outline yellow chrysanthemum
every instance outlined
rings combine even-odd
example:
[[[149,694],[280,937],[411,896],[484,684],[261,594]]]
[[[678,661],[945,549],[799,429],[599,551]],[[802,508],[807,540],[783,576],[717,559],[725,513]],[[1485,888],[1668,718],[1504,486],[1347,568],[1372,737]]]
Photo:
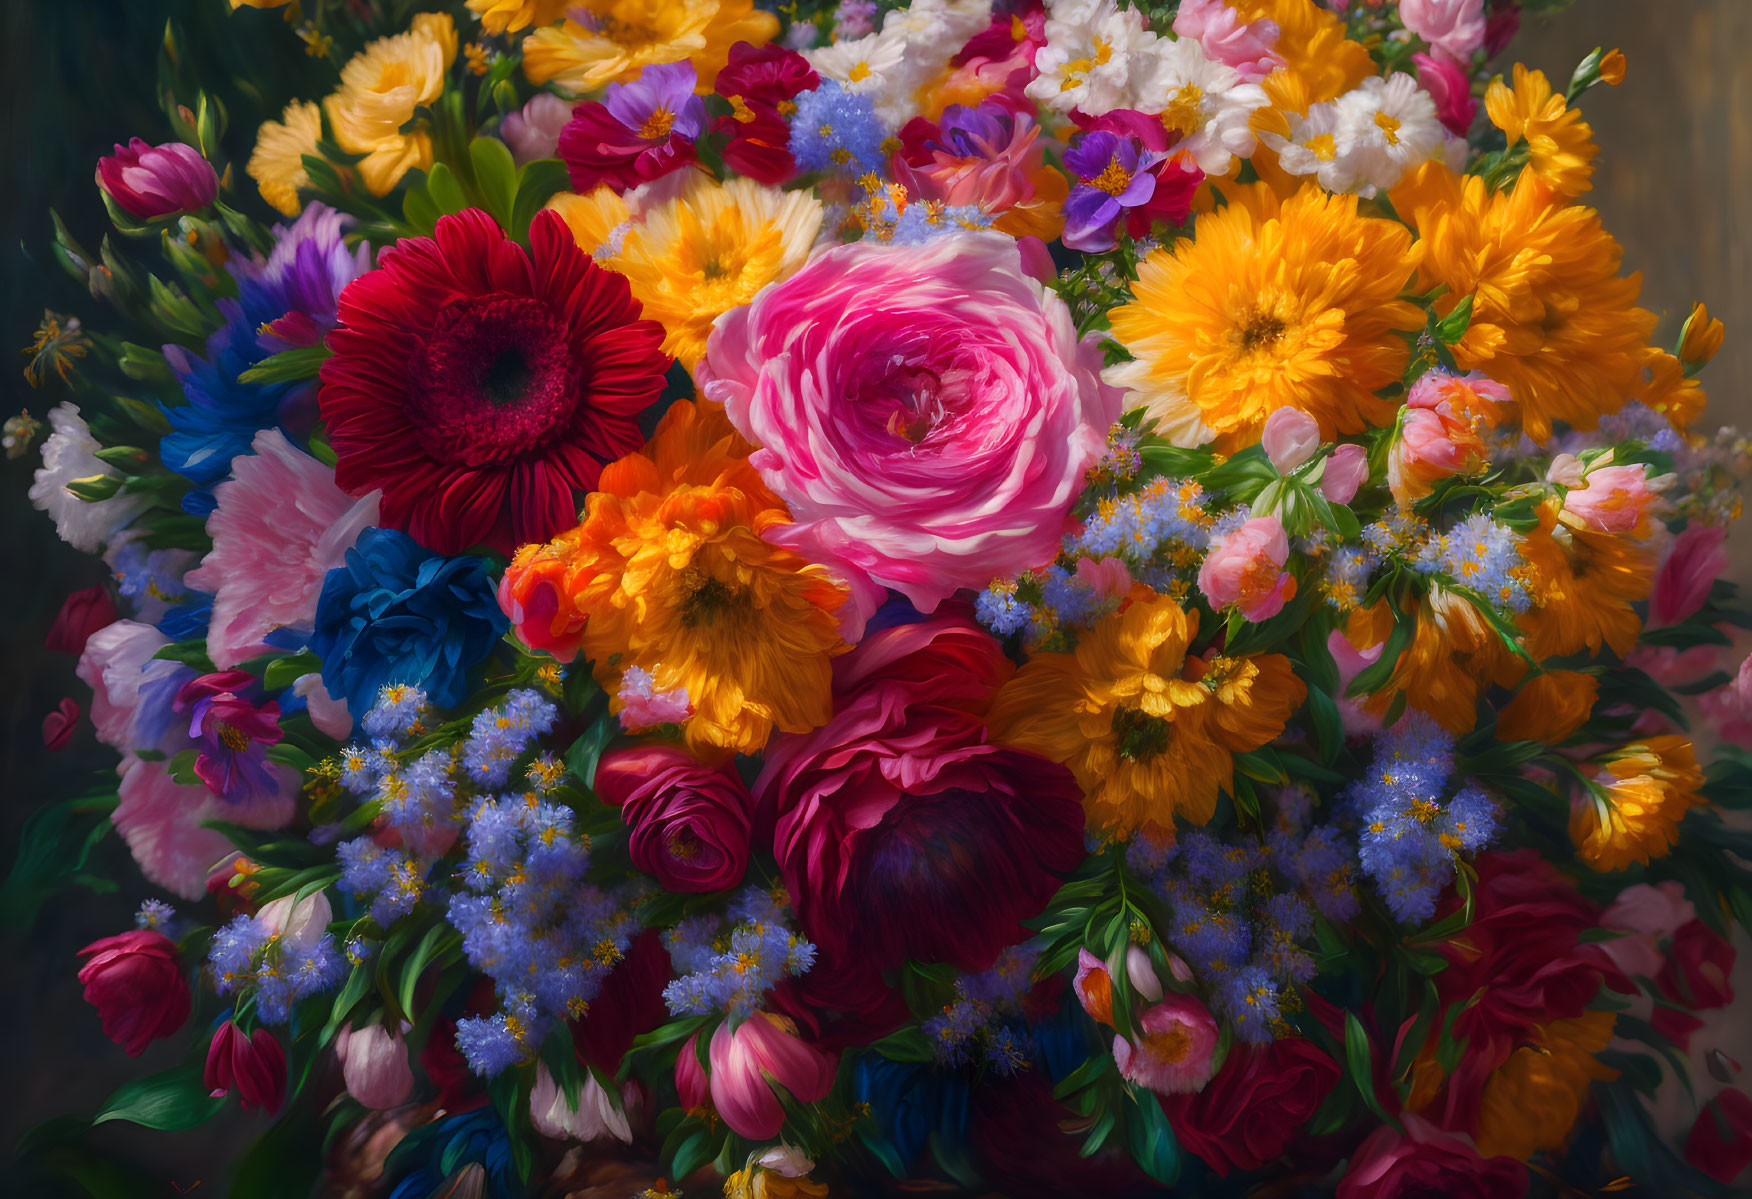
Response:
[[[1429,716],[1449,732],[1462,736],[1477,724],[1477,700],[1482,690],[1491,684],[1512,685],[1523,675],[1524,664],[1503,647],[1501,640],[1470,601],[1438,587],[1420,599],[1405,601],[1404,615],[1415,624],[1412,637],[1399,656],[1387,680],[1362,701],[1365,711],[1384,717],[1404,695],[1406,706]],[[1355,649],[1363,653],[1386,644],[1394,625],[1392,606],[1384,599],[1351,613],[1344,633]]]
[[[1540,527],[1529,531],[1522,542],[1522,554],[1527,563],[1526,584],[1533,605],[1518,618],[1528,652],[1539,660],[1586,651],[1594,655],[1606,644],[1621,656],[1629,653],[1641,629],[1641,621],[1631,605],[1648,598],[1653,587],[1658,557],[1649,542],[1633,536],[1571,527],[1558,521],[1558,507],[1553,500],[1540,508]]]
[[[1176,816],[1200,825],[1213,816],[1219,789],[1232,783],[1233,753],[1255,749],[1278,736],[1306,693],[1283,655],[1203,659],[1187,656],[1199,620],[1166,597],[1146,595],[1099,622],[1070,653],[1037,653],[999,692],[987,717],[995,739],[1068,765],[1083,789],[1090,828],[1118,836],[1140,831],[1156,837],[1172,836]]]
[[[592,20],[588,25],[569,18],[560,25],[536,30],[523,43],[525,73],[536,84],[556,83],[578,94],[636,77],[646,65],[689,59],[698,74],[697,91],[711,92],[717,73],[725,66],[730,48],[740,40],[763,46],[779,31],[777,17],[754,7],[752,0],[586,0],[571,6],[585,9]]]
[[[560,215],[567,224],[578,246],[586,252],[593,255],[610,242],[615,230],[631,219],[631,211],[621,196],[604,184],[585,194],[563,192],[553,197],[545,206]]]
[[[1444,316],[1468,296],[1474,301],[1470,326],[1453,350],[1462,369],[1482,371],[1509,388],[1528,436],[1542,444],[1550,439],[1554,420],[1588,431],[1637,391],[1655,315],[1635,306],[1641,285],[1640,275],[1619,276],[1622,248],[1604,229],[1595,210],[1564,202],[1531,172],[1523,172],[1511,193],[1494,192],[1477,176],[1458,177],[1438,162],[1419,166],[1390,196],[1396,211],[1416,226],[1424,249],[1418,288],[1448,287],[1436,307]]]
[[[725,1199],[826,1199],[830,1190],[826,1184],[813,1181],[808,1176],[793,1177],[771,1170],[750,1166],[734,1173],[725,1181],[723,1191]]]
[[[1228,206],[1197,218],[1196,236],[1151,252],[1141,264],[1132,302],[1111,312],[1112,333],[1135,359],[1110,370],[1108,379],[1128,389],[1128,407],[1145,406],[1158,431],[1175,444],[1190,447],[1218,438],[1226,450],[1257,443],[1268,415],[1282,407],[1298,407],[1316,418],[1326,440],[1391,422],[1395,405],[1374,392],[1400,379],[1410,351],[1400,333],[1423,325],[1423,312],[1398,297],[1417,265],[1419,250],[1402,224],[1359,215],[1356,196],[1332,196],[1311,181],[1285,201],[1263,185],[1227,189]]]
[[[571,0],[467,0],[467,7],[479,16],[483,28],[487,33],[495,35],[518,32],[531,26],[547,26],[559,21],[570,5]]]
[[[684,727],[689,745],[757,753],[776,729],[801,733],[822,724],[831,713],[831,656],[845,651],[836,614],[847,596],[824,569],[761,535],[791,518],[746,460],[750,448],[715,406],[685,402],[671,406],[646,452],[626,456],[605,468],[580,526],[547,544],[523,546],[506,572],[508,594],[521,597],[542,585],[560,607],[557,622],[583,626],[580,647],[592,661],[597,680],[615,697],[610,709],[618,714],[620,684],[630,666],[650,672],[654,692],[684,689],[694,710]]]
[[[1264,89],[1276,108],[1304,115],[1312,104],[1332,100],[1355,87],[1377,70],[1365,45],[1347,36],[1343,20],[1310,0],[1230,0],[1241,21],[1272,20],[1280,32],[1273,48],[1286,62],[1263,81]]]
[[[667,333],[663,348],[691,370],[705,352],[707,338],[718,315],[748,303],[763,286],[789,277],[802,265],[820,229],[823,208],[809,191],[781,191],[741,177],[722,184],[701,175],[685,192],[644,213],[627,232],[616,251],[599,260],[628,278],[633,296],[643,304],[643,316],[660,321]]]
[[[1617,1013],[1609,1011],[1587,1011],[1576,1017],[1553,1021],[1533,1029],[1529,1043],[1515,1049],[1504,1064],[1493,1071],[1482,1090],[1476,1140],[1481,1157],[1508,1156],[1527,1161],[1536,1151],[1561,1149],[1578,1120],[1593,1082],[1616,1079],[1618,1072],[1595,1059],[1612,1039]]]
[[[433,159],[430,135],[424,130],[403,131],[419,107],[432,104],[443,92],[446,76],[457,52],[457,34],[450,15],[425,13],[416,16],[409,31],[376,40],[365,47],[342,70],[340,88],[323,103],[337,144],[347,152],[366,156],[356,166],[368,189],[375,195],[388,194],[409,170],[427,168]]]
[[[1504,132],[1509,147],[1524,139],[1529,155],[1529,170],[1558,193],[1573,199],[1589,190],[1598,148],[1592,141],[1592,131],[1578,110],[1568,107],[1564,95],[1554,92],[1545,74],[1515,63],[1512,88],[1497,77],[1486,91],[1484,102],[1491,123]]]
[[[1599,759],[1592,765],[1592,785],[1572,802],[1570,834],[1584,863],[1601,872],[1620,870],[1668,854],[1677,838],[1679,823],[1690,809],[1704,801],[1699,792],[1704,780],[1691,741],[1682,735],[1661,735],[1626,746]]]
[[[302,208],[297,192],[310,182],[302,160],[305,155],[317,155],[321,129],[321,112],[314,102],[294,101],[286,106],[279,122],[264,122],[258,132],[256,145],[245,170],[256,183],[264,200],[286,216],[296,217]]]

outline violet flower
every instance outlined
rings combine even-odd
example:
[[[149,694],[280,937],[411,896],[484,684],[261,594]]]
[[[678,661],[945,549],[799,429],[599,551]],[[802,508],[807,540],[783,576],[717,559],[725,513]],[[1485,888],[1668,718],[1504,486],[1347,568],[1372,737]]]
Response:
[[[246,671],[233,670],[194,678],[179,689],[173,709],[190,714],[189,734],[200,748],[193,769],[214,794],[231,803],[256,800],[277,793],[280,784],[266,757],[266,748],[282,740],[279,703],[272,701],[259,707],[239,694],[257,681]]]
[[[1144,150],[1135,140],[1121,137],[1107,130],[1091,131],[1064,154],[1064,163],[1077,179],[1064,204],[1065,229],[1062,241],[1067,247],[1090,254],[1114,249],[1117,223],[1132,210],[1147,205],[1154,194],[1156,183],[1152,169],[1167,156],[1159,152]]]

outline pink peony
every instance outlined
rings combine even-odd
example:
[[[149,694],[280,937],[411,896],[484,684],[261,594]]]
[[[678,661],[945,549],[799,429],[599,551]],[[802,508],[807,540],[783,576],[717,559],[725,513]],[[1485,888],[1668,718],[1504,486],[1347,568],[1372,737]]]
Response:
[[[1134,1043],[1116,1035],[1113,1044],[1113,1055],[1121,1076],[1161,1094],[1195,1093],[1209,1081],[1214,1071],[1214,1056],[1219,1034],[1217,1022],[1205,1006],[1192,996],[1177,993],[1144,1010],[1138,1018],[1139,1037]]]
[[[171,776],[164,762],[140,760],[128,753],[121,764],[120,802],[111,818],[147,879],[185,899],[194,900],[204,894],[211,867],[233,855],[232,845],[220,832],[200,827],[205,821],[222,820],[252,828],[278,828],[294,816],[298,774],[291,768],[275,764],[282,781],[275,794],[247,804],[227,804],[204,786],[178,784]]]
[[[809,1104],[824,1099],[833,1086],[837,1058],[799,1039],[795,1026],[788,1018],[758,1011],[733,1029],[728,1021],[719,1025],[709,1045],[710,1072],[708,1081],[711,1104],[730,1129],[741,1136],[758,1141],[776,1138],[784,1124],[784,1110],[772,1087],[781,1086],[796,1100]],[[692,1041],[682,1050],[682,1057],[694,1057]]]
[[[1237,608],[1248,621],[1259,622],[1277,614],[1296,593],[1295,579],[1282,569],[1289,552],[1287,535],[1275,514],[1248,520],[1238,528],[1214,541],[1199,571],[1198,580],[1200,589],[1214,609]]]
[[[1207,57],[1235,69],[1245,83],[1258,83],[1286,61],[1273,50],[1281,33],[1277,23],[1264,19],[1244,23],[1237,12],[1224,0],[1182,0],[1172,25],[1174,35],[1196,39]]]
[[[1449,59],[1418,53],[1412,56],[1416,65],[1419,84],[1434,100],[1439,118],[1447,129],[1457,137],[1465,137],[1476,115],[1479,100],[1471,92],[1471,81],[1465,68]]]
[[[1708,598],[1715,580],[1727,572],[1729,561],[1724,546],[1727,535],[1726,527],[1692,523],[1675,538],[1658,572],[1649,606],[1649,625],[1657,627],[1679,623],[1698,611]]]
[[[215,546],[185,579],[189,587],[214,595],[208,652],[216,666],[226,670],[265,651],[264,638],[277,629],[309,632],[326,572],[344,564],[345,554],[363,529],[378,523],[378,492],[356,500],[335,485],[333,470],[293,445],[277,428],[256,434],[252,455],[234,458],[231,478],[215,487],[216,508],[206,523]]]
[[[1732,680],[1721,687],[1706,693],[1699,698],[1699,707],[1722,739],[1743,748],[1752,748],[1752,656],[1748,656],[1741,664]]]
[[[1349,504],[1360,488],[1370,478],[1367,451],[1360,445],[1347,443],[1336,446],[1326,463],[1320,484],[1321,493],[1330,503]]]
[[[1308,414],[1300,409],[1286,406],[1275,409],[1267,419],[1262,432],[1261,443],[1273,467],[1281,474],[1287,474],[1308,461],[1320,447],[1321,441],[1318,423]]]
[[[1066,304],[1027,273],[1016,240],[998,232],[953,233],[923,245],[847,244],[817,254],[800,272],[719,319],[697,373],[709,398],[723,403],[738,430],[763,447],[749,459],[796,517],[768,535],[840,570],[853,588],[860,627],[890,586],[927,612],[954,592],[1047,563],[1057,552],[1063,521],[1120,410],[1121,394],[1101,382],[1098,336],[1079,340]]]
[[[1648,528],[1648,515],[1657,500],[1657,492],[1649,488],[1647,472],[1642,465],[1598,467],[1586,473],[1582,486],[1569,490],[1563,500],[1563,513],[1595,531],[1620,534],[1641,533]]]
[[[1485,42],[1486,20],[1484,0],[1401,0],[1399,14],[1405,28],[1425,41],[1440,55],[1463,64],[1468,63]]]
[[[1121,558],[1109,557],[1098,560],[1083,558],[1078,560],[1075,578],[1076,583],[1093,591],[1098,603],[1105,604],[1123,599],[1131,589],[1133,582],[1127,563]]]
[[[117,205],[133,217],[148,220],[207,207],[216,200],[219,180],[212,166],[196,148],[183,143],[168,143],[155,147],[136,137],[125,146],[116,144],[113,155],[99,159],[95,175],[96,181]]]
[[[536,95],[521,109],[506,115],[500,125],[500,136],[512,150],[515,162],[520,166],[532,160],[555,157],[560,135],[572,118],[574,105],[551,93],[542,92]]]

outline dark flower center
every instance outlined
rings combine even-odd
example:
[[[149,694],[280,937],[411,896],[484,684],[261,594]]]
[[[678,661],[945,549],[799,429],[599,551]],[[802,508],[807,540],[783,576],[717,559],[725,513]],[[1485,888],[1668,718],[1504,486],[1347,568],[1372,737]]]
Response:
[[[1121,759],[1142,762],[1149,761],[1167,750],[1172,734],[1172,724],[1168,720],[1133,709],[1121,707],[1114,711],[1111,727],[1118,741],[1118,752]]]
[[[436,314],[430,336],[411,353],[406,408],[424,449],[435,461],[471,467],[491,466],[540,450],[571,425],[581,391],[582,369],[568,342],[566,323],[542,303],[530,297],[496,294],[451,300]]]
[[[746,592],[694,568],[689,568],[683,578],[684,597],[680,606],[680,618],[685,628],[693,629],[703,624],[712,625],[720,619],[740,616],[748,610],[748,597]]]
[[[1249,352],[1268,347],[1275,344],[1282,336],[1286,330],[1285,322],[1276,316],[1266,313],[1258,313],[1241,329],[1240,342],[1242,349]]]

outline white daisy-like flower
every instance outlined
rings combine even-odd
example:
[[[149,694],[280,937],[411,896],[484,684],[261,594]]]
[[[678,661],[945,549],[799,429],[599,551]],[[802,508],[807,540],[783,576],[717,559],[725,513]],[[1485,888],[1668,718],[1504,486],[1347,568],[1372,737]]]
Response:
[[[879,93],[902,66],[907,46],[905,38],[882,32],[805,51],[804,57],[822,78],[836,80],[847,94]]]
[[[1349,192],[1356,184],[1363,162],[1356,143],[1342,123],[1338,103],[1329,101],[1313,104],[1305,116],[1283,112],[1288,128],[1288,135],[1268,130],[1259,133],[1260,140],[1277,155],[1280,166],[1289,174],[1300,176],[1314,175],[1323,188],[1335,193]]]
[[[1168,132],[1182,136],[1175,148],[1188,154],[1207,175],[1226,175],[1236,156],[1247,157],[1255,149],[1255,137],[1248,123],[1254,111],[1271,103],[1259,84],[1246,83],[1235,69],[1208,57],[1196,39],[1157,40],[1148,57],[1148,70],[1140,86],[1134,108],[1159,116]]]
[[[1358,160],[1357,181],[1352,190],[1365,197],[1395,186],[1406,172],[1428,160],[1443,156],[1450,138],[1441,122],[1433,99],[1410,74],[1396,73],[1387,78],[1371,77],[1337,99],[1342,140],[1350,143]]]
[[[47,415],[52,431],[42,447],[43,466],[36,471],[28,495],[33,505],[52,516],[61,539],[87,553],[98,551],[113,536],[151,506],[149,497],[121,492],[101,501],[85,501],[67,489],[71,482],[96,476],[118,477],[120,472],[95,456],[103,446],[93,437],[76,404],[64,401]]]
[[[1046,41],[1035,57],[1036,78],[1028,84],[1025,94],[1059,113],[1075,109],[1094,117],[1118,108],[1135,107],[1139,86],[1149,75],[1152,50],[1160,39],[1146,27],[1143,15],[1132,9],[1120,9],[1110,0],[1073,0],[1047,4]]]
[[[915,0],[911,5],[891,11],[884,17],[882,34],[904,37],[911,48],[925,51],[931,60],[940,59],[943,65],[971,37],[987,26],[991,18],[990,4],[985,0]]]

